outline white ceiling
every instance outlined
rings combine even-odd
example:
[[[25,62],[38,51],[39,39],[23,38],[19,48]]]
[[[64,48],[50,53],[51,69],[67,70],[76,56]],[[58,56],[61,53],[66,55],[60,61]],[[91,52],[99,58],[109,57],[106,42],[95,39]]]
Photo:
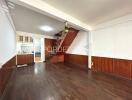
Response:
[[[43,1],[56,8],[70,15],[91,26],[95,26],[95,25],[103,23],[116,18],[124,16],[128,14],[132,13],[132,0],[43,0]]]
[[[45,34],[51,36],[59,32],[64,29],[64,23],[57,20],[44,15],[29,9],[21,6],[19,5],[15,5],[15,9],[9,9],[11,10],[11,14],[13,18],[14,23],[17,31],[29,32],[30,33]],[[53,31],[49,32],[45,32],[40,29],[41,26],[46,26],[44,25],[48,26],[47,25],[53,28]]]
[[[53,33],[47,33],[51,35],[51,34],[57,33],[58,30],[61,30],[64,27],[63,23],[58,21],[58,20],[63,21],[59,19],[63,19],[64,22],[65,20],[68,20],[70,24],[74,24],[75,26],[78,26],[84,29],[88,29],[88,30],[90,29],[89,26],[92,27],[94,29],[95,28],[100,24],[104,23],[117,18],[124,16],[132,13],[132,0],[8,0],[17,4],[19,4],[31,9],[31,10],[29,10],[25,8],[19,7],[16,6],[17,8],[14,10],[14,13],[16,13],[16,15],[14,15],[15,20],[14,20],[18,30],[22,29],[24,27],[24,29],[29,30],[34,29],[32,31],[39,32],[39,33],[43,33],[42,31],[38,30],[38,28],[35,28],[43,24],[51,25],[55,29]],[[52,18],[50,18],[43,15],[47,15],[49,16],[52,17]],[[52,19],[52,18],[55,18],[59,20]],[[37,11],[37,12],[31,11],[34,10]],[[25,26],[25,23],[27,23],[26,26]]]

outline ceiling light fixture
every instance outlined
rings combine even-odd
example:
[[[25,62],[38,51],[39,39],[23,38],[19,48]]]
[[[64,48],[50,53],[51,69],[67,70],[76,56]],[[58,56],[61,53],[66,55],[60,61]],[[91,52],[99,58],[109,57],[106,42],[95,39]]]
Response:
[[[49,26],[44,26],[40,27],[40,29],[46,32],[54,31],[53,30],[53,28]]]

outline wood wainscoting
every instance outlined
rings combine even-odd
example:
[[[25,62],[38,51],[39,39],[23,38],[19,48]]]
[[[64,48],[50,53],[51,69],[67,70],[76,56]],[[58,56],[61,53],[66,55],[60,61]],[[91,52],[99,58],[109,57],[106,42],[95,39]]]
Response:
[[[78,68],[85,69],[87,70],[88,68],[88,56],[83,55],[69,54],[65,54],[64,57],[64,61],[65,63],[73,66],[77,66]]]
[[[60,63],[64,62],[64,55],[53,55],[55,56],[51,56],[53,57],[48,60],[52,63]]]
[[[11,74],[13,70],[16,66],[16,56],[13,57],[13,58],[9,60],[6,64],[4,64],[0,70],[0,95],[2,95],[4,91],[9,79],[10,79]]]
[[[123,77],[128,79],[132,79],[132,60],[122,59],[111,58],[103,57],[97,57],[93,56],[92,59],[93,63],[92,70],[98,72],[102,72],[111,74],[117,76]]]

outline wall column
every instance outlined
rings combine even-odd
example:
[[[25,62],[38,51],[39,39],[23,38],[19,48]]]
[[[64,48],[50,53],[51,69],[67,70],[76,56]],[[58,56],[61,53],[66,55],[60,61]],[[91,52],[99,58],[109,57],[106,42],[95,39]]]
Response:
[[[92,35],[90,31],[88,31],[88,68],[91,69],[92,67]]]

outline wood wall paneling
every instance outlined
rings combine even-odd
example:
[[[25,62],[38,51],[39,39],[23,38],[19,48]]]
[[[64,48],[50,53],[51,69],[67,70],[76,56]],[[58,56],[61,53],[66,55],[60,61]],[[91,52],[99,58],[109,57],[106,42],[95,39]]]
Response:
[[[130,79],[132,79],[132,60],[120,59],[113,58],[101,57],[94,57],[96,56],[92,57],[93,64],[92,69],[93,71],[102,72],[108,73],[113,75],[122,77]]]
[[[67,63],[78,66],[79,68],[84,69],[88,69],[88,56],[83,55],[69,54],[65,54],[64,57],[64,62]]]
[[[8,81],[9,80],[13,70],[16,66],[16,57],[13,57],[13,58],[9,60],[6,64],[4,64],[0,70],[0,94],[1,96],[4,91]]]
[[[128,60],[120,59],[114,59],[114,74],[119,75],[123,77],[130,78],[132,78],[131,76],[132,72],[131,71],[132,65],[132,61]]]
[[[47,59],[50,55],[51,54],[50,50],[52,50],[52,48],[56,46],[56,40],[55,39],[51,39],[45,38],[44,44],[45,42],[45,49],[44,47],[45,53],[45,58]]]
[[[99,58],[101,57],[92,57],[93,63],[92,69],[95,71],[105,72],[112,73],[113,73],[113,59],[111,58],[107,58],[107,59],[104,57]]]
[[[49,61],[52,63],[64,62],[64,55],[56,55],[52,56],[52,57]]]

